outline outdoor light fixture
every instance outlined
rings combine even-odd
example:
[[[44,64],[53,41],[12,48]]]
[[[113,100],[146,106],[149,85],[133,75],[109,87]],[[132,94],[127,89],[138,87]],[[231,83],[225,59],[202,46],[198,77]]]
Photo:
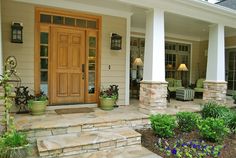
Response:
[[[23,23],[16,22],[12,22],[11,29],[11,42],[14,43],[23,43]]]
[[[112,33],[111,38],[111,48],[110,46],[111,50],[121,50],[122,41],[122,37],[119,35],[115,33]]]

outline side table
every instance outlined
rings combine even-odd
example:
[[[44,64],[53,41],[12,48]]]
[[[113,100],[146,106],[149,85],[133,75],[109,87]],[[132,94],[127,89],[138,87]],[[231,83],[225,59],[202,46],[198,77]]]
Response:
[[[185,101],[190,100],[194,100],[194,93],[195,93],[193,89],[187,88],[179,88],[181,89],[177,89],[176,92],[176,99]]]

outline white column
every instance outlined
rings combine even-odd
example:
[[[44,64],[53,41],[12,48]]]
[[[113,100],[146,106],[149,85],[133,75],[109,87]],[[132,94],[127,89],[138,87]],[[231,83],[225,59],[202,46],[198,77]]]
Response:
[[[208,55],[207,68],[206,81],[223,82],[225,82],[225,46],[224,39],[225,41],[224,30],[224,26],[220,24],[215,24],[210,26],[209,37]]]
[[[2,63],[3,59],[3,55],[2,40],[2,13],[1,15],[2,9],[2,3],[1,5],[2,1],[0,0],[0,74],[2,74],[3,70],[3,61]]]
[[[159,9],[154,8],[154,9],[148,12],[146,16],[146,32],[145,41],[144,70],[143,80],[146,81],[151,81],[164,82],[165,80],[165,51],[164,44],[165,46],[164,26],[164,11]]]
[[[213,100],[221,102],[226,102],[227,82],[225,82],[225,48],[224,39],[225,41],[224,32],[224,25],[220,24],[214,24],[210,26],[209,35],[208,57],[207,65],[207,69],[206,80],[204,84],[203,100]]]

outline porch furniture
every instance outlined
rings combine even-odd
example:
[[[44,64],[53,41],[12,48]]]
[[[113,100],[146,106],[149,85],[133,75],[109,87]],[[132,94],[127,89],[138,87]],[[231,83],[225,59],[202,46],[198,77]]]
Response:
[[[195,86],[194,90],[197,95],[197,96],[202,95],[202,94],[204,90],[204,84],[202,83],[206,80],[203,78],[199,78],[201,79],[198,79],[196,83],[196,88]]]
[[[176,90],[176,99],[185,101],[190,100],[194,100],[194,90],[187,88],[180,88]]]
[[[183,81],[172,78],[166,78],[166,80],[168,83],[168,90],[171,92],[169,93],[176,92],[176,89],[183,88],[185,87],[182,86],[182,82]]]

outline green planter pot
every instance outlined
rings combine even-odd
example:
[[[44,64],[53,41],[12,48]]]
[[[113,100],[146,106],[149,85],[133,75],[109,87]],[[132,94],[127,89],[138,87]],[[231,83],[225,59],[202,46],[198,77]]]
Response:
[[[114,108],[115,99],[111,98],[105,98],[99,97],[100,101],[100,108],[104,110],[113,110]]]
[[[45,114],[46,109],[48,102],[49,101],[32,101],[32,105],[30,105],[31,114],[34,115],[41,115]]]

